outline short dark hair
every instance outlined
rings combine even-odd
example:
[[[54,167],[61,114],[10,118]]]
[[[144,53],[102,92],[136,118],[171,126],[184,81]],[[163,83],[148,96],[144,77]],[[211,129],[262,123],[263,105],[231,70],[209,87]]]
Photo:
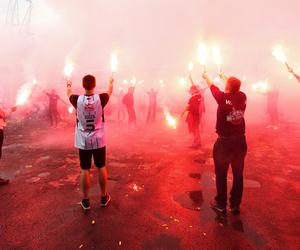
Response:
[[[86,90],[91,90],[95,88],[96,86],[96,78],[92,75],[88,75],[84,76],[82,81],[83,87]]]
[[[241,82],[238,78],[234,77],[229,77],[227,81],[227,87],[229,92],[231,93],[235,93],[239,92],[241,86]]]

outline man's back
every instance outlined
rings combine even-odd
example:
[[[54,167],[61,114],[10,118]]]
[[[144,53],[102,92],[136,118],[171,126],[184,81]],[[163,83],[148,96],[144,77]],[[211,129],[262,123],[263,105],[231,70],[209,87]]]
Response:
[[[72,104],[76,109],[77,121],[75,135],[75,146],[78,148],[88,150],[100,148],[105,146],[104,120],[104,116],[103,109],[110,97],[106,94],[94,94],[92,95],[74,95],[70,96],[70,100]]]
[[[246,107],[246,100],[247,100],[246,96],[243,92],[239,91],[235,93],[225,93],[221,91],[215,86],[213,85],[211,88],[212,93],[218,104],[217,119],[216,129],[218,134],[221,136],[239,136],[245,134],[245,125],[244,114]]]

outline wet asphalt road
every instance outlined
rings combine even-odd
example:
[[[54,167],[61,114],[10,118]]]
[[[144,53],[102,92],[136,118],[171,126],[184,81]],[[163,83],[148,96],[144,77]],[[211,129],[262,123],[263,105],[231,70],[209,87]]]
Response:
[[[209,201],[214,198],[215,188],[211,151],[215,136],[213,130],[206,129],[203,133],[203,147],[198,150],[189,149],[190,138],[183,123],[177,130],[172,130],[159,123],[148,126],[143,125],[132,131],[126,128],[120,129],[117,124],[108,123],[108,148],[109,188],[112,199],[110,206],[104,209],[99,206],[99,190],[95,177],[91,191],[91,211],[84,213],[78,204],[80,197],[78,178],[80,172],[77,153],[73,146],[73,128],[68,124],[63,124],[55,130],[43,125],[31,131],[29,125],[17,125],[7,130],[3,157],[0,168],[1,175],[12,179],[9,185],[0,187],[1,204],[0,209],[0,249],[168,249],[172,250],[181,249],[299,249],[300,241],[299,195],[300,191],[299,177],[300,169],[300,124],[287,124],[277,131],[269,130],[263,127],[248,127],[249,152],[246,161],[244,198],[240,216],[229,215],[225,217],[216,215],[209,207]],[[229,186],[232,179],[229,173]],[[97,172],[92,169],[94,177]]]

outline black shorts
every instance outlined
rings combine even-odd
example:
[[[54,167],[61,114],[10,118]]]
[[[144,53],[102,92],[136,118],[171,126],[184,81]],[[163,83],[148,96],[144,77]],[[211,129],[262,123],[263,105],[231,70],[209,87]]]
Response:
[[[106,161],[106,147],[102,147],[102,148],[91,150],[85,150],[79,149],[79,153],[80,163],[81,168],[85,170],[89,170],[91,167],[92,159],[92,155],[93,157],[95,166],[98,168],[102,168],[105,167]]]

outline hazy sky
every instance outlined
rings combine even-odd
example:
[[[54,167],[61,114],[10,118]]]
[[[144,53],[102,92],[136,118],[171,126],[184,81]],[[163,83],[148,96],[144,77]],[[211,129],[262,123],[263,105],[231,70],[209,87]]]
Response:
[[[107,78],[109,71],[109,55],[114,48],[118,50],[120,62],[120,71],[117,77],[124,78],[136,75],[140,78],[153,79],[172,79],[187,74],[186,70],[189,60],[195,60],[198,41],[204,41],[210,44],[217,43],[221,47],[223,59],[223,69],[230,74],[241,76],[246,74],[249,81],[256,81],[268,78],[275,82],[286,82],[288,76],[282,65],[275,61],[271,54],[272,46],[278,43],[285,45],[290,64],[300,67],[300,55],[299,16],[300,2],[296,0],[281,1],[273,0],[253,0],[249,1],[237,0],[226,1],[206,0],[73,0],[66,1],[58,0],[32,0],[33,8],[30,32],[17,33],[17,29],[4,24],[8,0],[0,0],[1,26],[0,53],[1,59],[0,68],[5,74],[0,74],[1,82],[12,82],[16,85],[28,78],[36,76],[40,79],[53,82],[62,80],[61,72],[66,58],[71,58],[76,64],[77,81],[84,73],[93,73],[93,69],[99,70],[95,74],[102,79]],[[19,0],[20,6],[20,16],[24,15],[28,2]],[[216,76],[216,67],[209,61],[209,69]],[[194,74],[200,77],[201,69],[198,65]],[[297,91],[291,91],[290,95],[296,95]]]
[[[87,60],[92,57],[105,68],[104,60],[114,47],[118,48],[126,63],[126,68],[133,71],[137,67],[170,67],[181,68],[196,55],[195,51],[199,40],[220,43],[225,53],[224,58],[231,65],[236,65],[235,60],[243,58],[244,65],[254,67],[264,61],[268,62],[272,45],[281,41],[293,50],[292,57],[300,39],[297,22],[299,18],[299,3],[295,0],[286,1],[256,0],[248,1],[234,0],[230,1],[172,0],[97,0],[81,1],[83,0],[62,1],[58,0],[38,1],[32,0],[34,5],[31,30],[36,41],[42,42],[44,48],[53,49],[53,44],[61,44],[60,48],[67,46],[71,50],[77,49],[78,53]],[[7,0],[0,0],[1,16],[5,15],[8,2]],[[21,12],[28,3],[24,0],[19,0]],[[240,67],[240,62],[236,64]]]

